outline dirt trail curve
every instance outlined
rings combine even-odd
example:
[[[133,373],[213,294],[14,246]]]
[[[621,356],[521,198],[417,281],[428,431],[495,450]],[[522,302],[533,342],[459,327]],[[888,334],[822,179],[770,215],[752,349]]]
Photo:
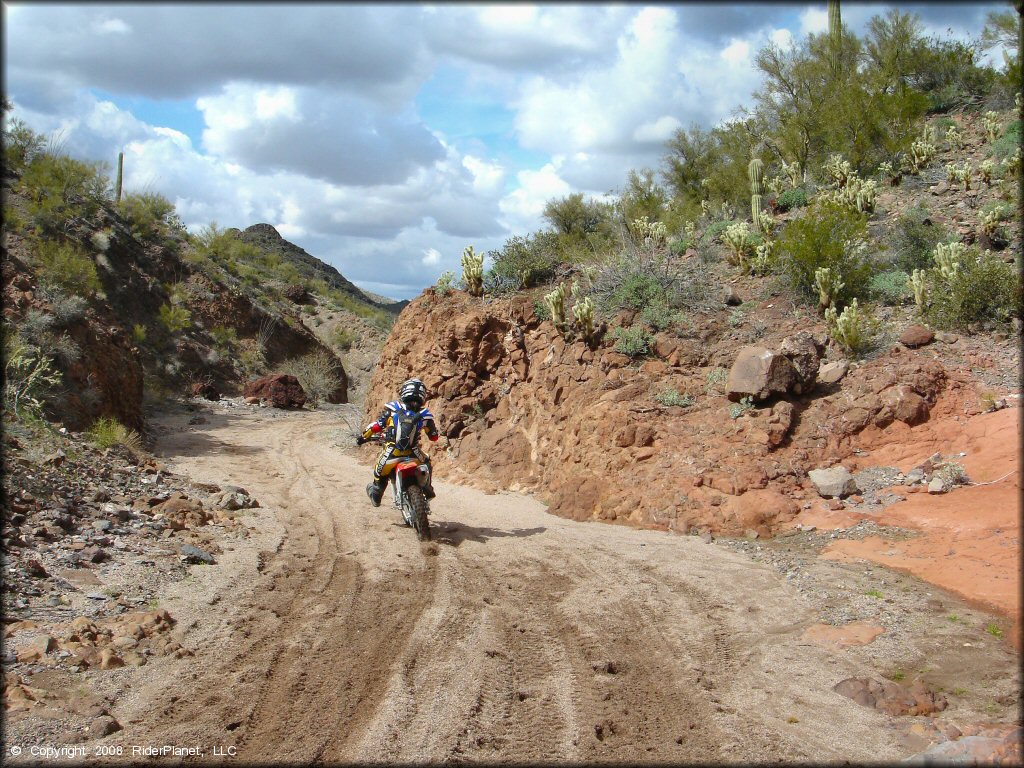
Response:
[[[885,717],[831,691],[842,678],[867,672],[851,660],[800,640],[802,629],[813,620],[798,595],[767,568],[691,537],[569,521],[546,514],[539,502],[513,494],[489,495],[439,482],[432,520],[436,545],[422,547],[389,507],[370,508],[363,491],[369,470],[336,441],[344,427],[336,413],[209,412],[202,430],[172,431],[157,448],[174,469],[203,481],[241,484],[262,501],[266,522],[253,539],[276,542],[269,550],[228,552],[216,568],[197,568],[197,581],[171,596],[169,605],[195,657],[160,668],[122,704],[125,729],[112,739],[127,744],[234,745],[240,761],[276,762],[609,761],[705,762],[891,760],[905,757]]]

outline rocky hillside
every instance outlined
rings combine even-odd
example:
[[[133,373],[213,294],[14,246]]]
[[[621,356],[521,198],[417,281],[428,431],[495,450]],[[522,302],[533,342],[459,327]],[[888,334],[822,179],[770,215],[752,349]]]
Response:
[[[869,314],[872,339],[855,352],[839,341],[821,314],[772,276],[745,274],[728,261],[725,248],[705,241],[682,256],[681,277],[713,299],[691,302],[684,321],[658,330],[639,309],[612,312],[590,341],[574,337],[549,319],[545,287],[502,297],[475,298],[462,291],[429,289],[401,314],[383,351],[367,401],[368,415],[413,371],[425,381],[449,445],[437,458],[438,473],[488,489],[531,489],[559,515],[675,530],[767,535],[777,531],[813,498],[848,496],[853,485],[835,491],[822,489],[827,476],[811,471],[833,469],[832,479],[872,466],[860,458],[866,445],[897,433],[902,435],[937,415],[971,415],[1006,403],[1004,396],[1017,391],[1019,324],[977,320],[951,332],[930,328],[910,298],[906,274],[896,273],[895,297],[881,297],[861,308]],[[910,226],[998,249],[986,259],[1011,263],[1020,245],[1020,223],[1004,222],[997,242],[983,229],[982,216],[1004,193],[991,184],[964,185],[945,180],[942,167],[965,152],[984,157],[980,120],[969,117],[961,121],[966,146],[941,148],[929,169],[880,191],[869,224],[877,248],[884,250],[886,241],[905,247]],[[776,214],[781,231],[804,214],[796,210]],[[639,330],[645,345],[623,345],[628,329]],[[926,480],[950,457],[939,457]],[[892,261],[871,267],[881,274]],[[944,475],[948,489],[954,466]]]

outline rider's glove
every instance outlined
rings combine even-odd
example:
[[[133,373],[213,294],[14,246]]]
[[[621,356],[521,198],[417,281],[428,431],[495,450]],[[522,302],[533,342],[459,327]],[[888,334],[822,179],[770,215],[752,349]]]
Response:
[[[356,446],[360,446],[367,442],[367,439],[361,435],[356,438]]]

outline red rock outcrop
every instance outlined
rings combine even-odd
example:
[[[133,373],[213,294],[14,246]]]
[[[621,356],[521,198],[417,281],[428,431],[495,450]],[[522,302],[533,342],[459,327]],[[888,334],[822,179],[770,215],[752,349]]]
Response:
[[[708,373],[731,365],[743,343],[717,330],[728,325],[712,317],[685,339],[658,335],[651,360],[635,361],[614,350],[611,338],[591,348],[581,341],[566,342],[549,321],[539,321],[530,295],[483,302],[458,291],[441,298],[428,289],[401,313],[384,348],[365,404],[369,417],[409,375],[424,379],[444,438],[433,452],[438,475],[492,490],[531,490],[545,500],[553,513],[580,520],[602,520],[685,532],[694,528],[741,534],[751,529],[765,536],[795,517],[803,498],[817,498],[805,473],[852,456],[861,430],[915,424],[926,418],[942,392],[963,384],[950,378],[940,363],[897,345],[889,353],[851,369],[837,391],[834,386],[770,403],[737,416],[723,390],[711,391]],[[796,330],[795,321],[781,316],[771,335],[758,342],[774,350]],[[690,407],[663,406],[656,397],[669,389],[694,399]]]
[[[274,407],[285,409],[291,409],[302,408],[306,401],[305,393],[295,376],[290,374],[271,374],[249,382],[245,386],[243,392],[244,397],[254,397],[266,401]]]

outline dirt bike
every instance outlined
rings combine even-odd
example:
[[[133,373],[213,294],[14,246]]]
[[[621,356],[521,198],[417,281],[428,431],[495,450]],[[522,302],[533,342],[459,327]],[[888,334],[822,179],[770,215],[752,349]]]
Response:
[[[415,530],[419,541],[431,541],[431,535],[428,517],[431,508],[423,490],[430,484],[430,471],[428,466],[415,455],[399,459],[390,476],[390,485],[392,486],[394,507],[401,512],[405,524]],[[378,439],[370,442],[381,443]]]

